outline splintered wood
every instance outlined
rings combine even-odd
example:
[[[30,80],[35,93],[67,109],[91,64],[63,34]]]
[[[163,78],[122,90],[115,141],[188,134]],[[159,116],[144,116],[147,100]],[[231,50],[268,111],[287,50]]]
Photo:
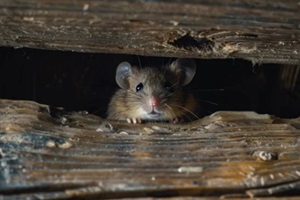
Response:
[[[89,199],[120,198],[129,198],[138,197],[142,199],[165,197],[180,199],[188,197],[206,199],[215,197],[228,198],[236,198],[259,197],[268,199],[273,196],[288,194],[290,199],[299,197],[300,173],[300,129],[300,119],[281,119],[265,115],[261,115],[251,112],[218,112],[197,121],[181,124],[152,123],[137,125],[128,124],[124,122],[105,120],[85,112],[67,112],[62,109],[27,101],[0,100],[0,161],[1,165],[0,178],[0,196],[9,199],[19,198],[36,199],[58,199],[81,198]]]
[[[215,58],[240,58],[249,60],[255,63],[277,63],[298,65],[300,59],[299,0],[284,1],[280,0],[264,1],[242,0],[244,1],[222,0],[207,1],[191,0],[186,1],[182,0],[170,1],[166,0],[152,1],[148,0],[138,1],[117,1],[103,0],[99,1],[91,0],[80,1],[76,0],[30,0],[24,1],[0,0],[0,46],[6,46],[18,48],[27,47],[32,48],[84,52],[133,54],[138,55],[172,57]]]

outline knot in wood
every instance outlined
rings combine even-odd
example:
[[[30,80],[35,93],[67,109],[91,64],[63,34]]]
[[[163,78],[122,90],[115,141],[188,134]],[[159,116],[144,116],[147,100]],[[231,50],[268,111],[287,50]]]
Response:
[[[277,160],[277,156],[278,157],[276,153],[266,151],[262,151],[258,150],[260,151],[255,151],[253,154],[254,157],[260,160],[267,161],[273,160]]]

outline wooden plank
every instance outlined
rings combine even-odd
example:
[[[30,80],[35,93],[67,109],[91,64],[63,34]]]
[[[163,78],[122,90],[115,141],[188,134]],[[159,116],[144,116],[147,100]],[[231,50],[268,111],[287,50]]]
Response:
[[[299,27],[300,21],[299,4],[297,0],[282,1],[278,0],[260,2],[248,0],[239,1],[225,0],[207,1],[203,0],[173,1],[162,0],[156,1],[121,1],[67,0],[30,0],[26,1],[10,0],[0,0],[0,45],[18,48],[28,47],[32,48],[49,49],[84,52],[134,54],[139,55],[177,57],[210,58],[241,58],[250,60],[254,63],[275,63],[298,64],[300,59],[299,52],[300,46]]]
[[[268,115],[259,115],[253,112],[219,112],[200,120],[188,123],[175,125],[163,123],[152,123],[137,125],[105,120],[85,112],[66,112],[60,109],[27,101],[0,100],[0,167],[0,197],[9,199],[25,197],[29,199],[37,198],[42,199],[93,198],[172,197],[180,199],[184,197],[195,196],[205,200],[214,197],[232,198],[237,197],[271,197],[275,195],[289,195],[289,199],[300,196],[299,190],[300,174],[300,129],[300,118],[288,120],[275,118]]]

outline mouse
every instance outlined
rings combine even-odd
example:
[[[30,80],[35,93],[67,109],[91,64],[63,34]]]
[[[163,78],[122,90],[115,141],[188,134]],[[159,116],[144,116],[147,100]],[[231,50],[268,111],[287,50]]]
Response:
[[[164,67],[139,67],[131,65],[129,62],[123,62],[119,64],[116,70],[115,80],[119,88],[112,97],[109,103],[107,113],[107,119],[120,120],[124,120],[129,123],[138,124],[149,121],[178,123],[198,118],[195,112],[198,105],[196,100],[193,94],[183,88],[191,82],[196,72],[196,65],[194,59],[179,58]]]

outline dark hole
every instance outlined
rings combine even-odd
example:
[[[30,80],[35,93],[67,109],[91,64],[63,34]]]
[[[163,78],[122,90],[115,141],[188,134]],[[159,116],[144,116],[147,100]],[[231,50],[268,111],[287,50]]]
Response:
[[[139,66],[139,59],[142,66],[153,65],[161,65],[169,63],[174,58],[150,57],[145,57],[133,55],[123,55],[80,53],[26,49],[17,49],[0,47],[0,98],[22,100],[33,100],[41,103],[65,108],[73,111],[86,110],[94,114],[105,116],[108,103],[111,97],[118,87],[115,81],[115,70],[120,62],[127,61],[135,65]],[[272,64],[253,65],[250,61],[236,59],[212,60],[208,60],[196,59],[197,71],[194,79],[186,88],[195,92],[203,108],[205,114],[210,114],[218,110],[253,111],[260,113],[266,113],[276,115],[280,117],[289,118],[300,116],[300,85],[298,76],[294,73],[286,74],[284,69],[295,69],[296,71],[297,66],[287,66]]]
[[[206,38],[197,38],[197,39],[193,37],[188,34],[187,34],[169,43],[172,45],[179,48],[183,48],[191,50],[197,48],[195,49],[202,50],[210,50],[213,48],[214,44],[212,41]]]

